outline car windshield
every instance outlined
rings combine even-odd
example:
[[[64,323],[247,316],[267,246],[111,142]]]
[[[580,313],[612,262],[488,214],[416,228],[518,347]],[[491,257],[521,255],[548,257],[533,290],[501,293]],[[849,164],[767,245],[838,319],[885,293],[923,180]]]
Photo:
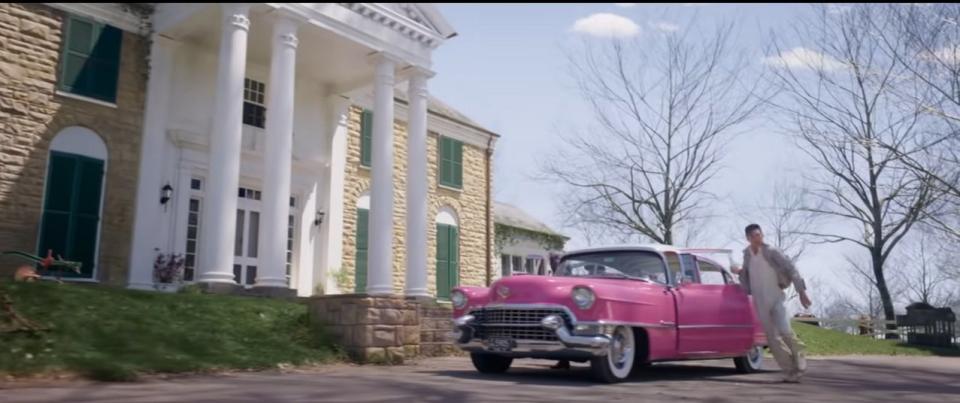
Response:
[[[554,273],[555,276],[578,277],[606,277],[640,279],[666,284],[666,273],[662,259],[657,253],[646,251],[612,251],[608,252],[594,252],[570,255],[563,258]]]

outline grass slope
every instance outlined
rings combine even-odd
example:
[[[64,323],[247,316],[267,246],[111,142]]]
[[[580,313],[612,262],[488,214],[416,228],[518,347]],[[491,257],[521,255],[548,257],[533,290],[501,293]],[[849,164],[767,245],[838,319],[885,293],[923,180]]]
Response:
[[[231,369],[257,369],[275,367],[279,364],[304,364],[328,361],[339,356],[326,336],[312,333],[307,323],[306,306],[288,301],[215,295],[170,294],[73,284],[0,282],[0,294],[9,294],[20,314],[53,329],[35,335],[22,332],[0,334],[0,373],[20,375],[54,372],[71,372],[102,380],[133,380],[138,373],[168,373]]]
[[[929,355],[960,356],[960,349],[942,349],[926,347],[901,345],[897,340],[878,340],[863,336],[852,335],[837,331],[817,327],[811,324],[794,322],[793,327],[799,338],[806,344],[809,355],[894,355],[898,356],[915,355]]]

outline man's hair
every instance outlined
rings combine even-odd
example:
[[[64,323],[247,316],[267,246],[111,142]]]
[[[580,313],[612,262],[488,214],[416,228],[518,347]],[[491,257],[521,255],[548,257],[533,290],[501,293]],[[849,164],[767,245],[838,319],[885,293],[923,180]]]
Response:
[[[754,224],[749,224],[745,229],[745,235],[749,236],[752,231],[757,230],[762,231],[761,227],[757,224],[753,223]]]

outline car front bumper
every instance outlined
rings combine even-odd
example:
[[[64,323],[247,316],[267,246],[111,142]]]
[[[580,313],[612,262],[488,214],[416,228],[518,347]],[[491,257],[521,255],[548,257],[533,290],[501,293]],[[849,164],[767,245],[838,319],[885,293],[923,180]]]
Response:
[[[557,340],[535,340],[513,339],[508,348],[494,343],[489,339],[482,339],[476,336],[478,327],[484,325],[476,323],[475,318],[468,314],[455,319],[453,335],[455,345],[465,351],[472,352],[485,352],[517,357],[568,357],[572,358],[602,356],[606,355],[611,341],[610,337],[604,334],[582,335],[575,335],[570,332],[561,318],[555,315],[550,315],[541,320],[541,327],[556,334]]]

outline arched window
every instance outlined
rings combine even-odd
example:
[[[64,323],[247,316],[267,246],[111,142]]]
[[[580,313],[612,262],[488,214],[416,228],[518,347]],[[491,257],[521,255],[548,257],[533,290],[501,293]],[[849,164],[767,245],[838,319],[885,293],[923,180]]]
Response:
[[[38,255],[45,256],[49,252],[66,260],[77,261],[82,264],[80,273],[64,273],[64,277],[95,279],[103,199],[104,179],[107,157],[107,148],[100,136],[88,129],[81,127],[68,127],[59,132],[51,143],[46,176],[42,218],[38,243]]]

